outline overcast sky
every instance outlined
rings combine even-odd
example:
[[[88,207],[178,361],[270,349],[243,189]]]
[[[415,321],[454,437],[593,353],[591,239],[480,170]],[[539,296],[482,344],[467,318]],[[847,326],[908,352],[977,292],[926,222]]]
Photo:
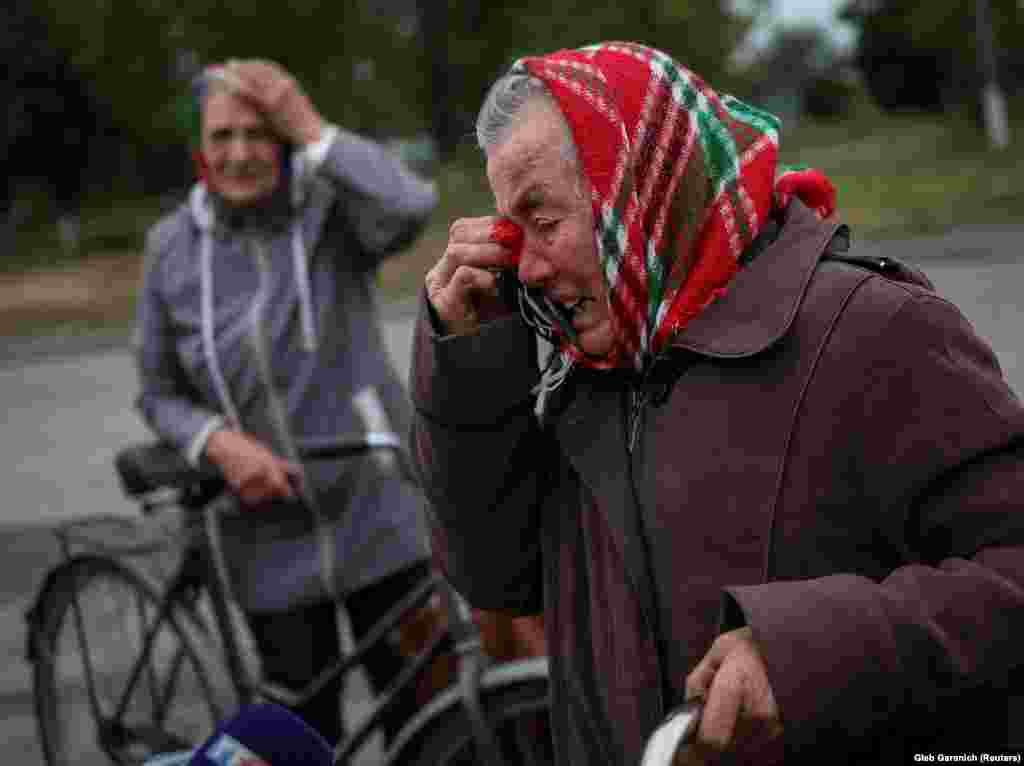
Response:
[[[836,14],[839,8],[845,4],[848,0],[772,0],[771,23],[766,27],[756,30],[752,40],[755,45],[764,44],[771,36],[771,27],[775,24],[793,24],[810,23],[826,28],[837,43],[844,46],[849,45],[853,42],[852,29],[846,24],[838,21]]]
[[[824,25],[834,20],[836,12],[845,0],[773,0],[775,14],[788,21],[812,21]]]

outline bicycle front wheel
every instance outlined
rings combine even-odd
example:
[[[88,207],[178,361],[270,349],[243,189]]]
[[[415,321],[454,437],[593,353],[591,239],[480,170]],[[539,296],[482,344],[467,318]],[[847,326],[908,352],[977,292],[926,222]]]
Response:
[[[55,573],[39,603],[33,630],[35,705],[42,747],[49,766],[81,766],[106,763],[139,764],[153,754],[188,748],[208,737],[224,713],[210,680],[210,651],[199,635],[197,617],[182,604],[162,616],[159,591],[133,569],[109,558],[86,556],[71,560]]]

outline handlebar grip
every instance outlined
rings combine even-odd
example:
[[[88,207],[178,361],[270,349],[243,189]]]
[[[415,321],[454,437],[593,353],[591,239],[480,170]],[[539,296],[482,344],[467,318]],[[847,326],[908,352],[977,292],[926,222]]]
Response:
[[[641,762],[641,766],[670,766],[675,763],[677,758],[683,754],[695,739],[703,709],[703,699],[693,699],[670,711],[648,739]]]

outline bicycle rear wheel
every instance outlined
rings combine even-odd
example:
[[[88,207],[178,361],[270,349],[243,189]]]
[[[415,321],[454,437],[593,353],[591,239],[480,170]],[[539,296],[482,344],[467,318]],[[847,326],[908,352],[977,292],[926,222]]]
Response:
[[[199,624],[193,612],[181,604],[159,620],[161,597],[158,590],[136,571],[110,558],[86,556],[70,560],[53,576],[38,606],[33,632],[35,706],[41,741],[48,766],[83,766],[102,763],[139,764],[152,754],[188,748],[207,737],[224,714],[221,695],[211,684],[210,652],[196,629]],[[150,633],[149,653],[142,657]]]
[[[548,715],[549,705],[547,682],[533,680],[516,682],[481,690],[481,705],[486,720],[493,732],[505,766],[549,766],[555,762]],[[488,763],[478,750],[471,721],[464,707],[459,705],[428,724],[389,759],[389,763],[422,766],[469,766]]]

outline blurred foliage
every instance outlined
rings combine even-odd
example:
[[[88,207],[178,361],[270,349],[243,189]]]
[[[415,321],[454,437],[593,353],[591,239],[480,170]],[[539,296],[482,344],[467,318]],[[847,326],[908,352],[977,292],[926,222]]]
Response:
[[[1024,163],[1024,94],[1008,100],[1008,112],[1014,141],[1004,150],[992,151],[985,136],[965,114],[939,115],[918,112],[882,113],[871,100],[855,100],[850,117],[842,120],[806,120],[782,130],[779,155],[784,162],[810,165],[827,171],[837,188],[840,214],[853,227],[856,236],[868,239],[885,239],[937,234],[957,226],[1019,224],[1024,218],[1024,177],[1017,171]]]
[[[233,0],[102,0],[74,5],[63,0],[34,0],[33,9],[48,23],[54,42],[69,53],[73,65],[112,107],[116,121],[141,142],[180,142],[174,117],[175,103],[199,65],[232,57],[258,57],[278,60],[299,78],[325,115],[357,131],[382,137],[416,134],[432,125],[432,110],[444,107],[453,114],[459,129],[465,131],[490,81],[520,55],[608,39],[635,39],[667,49],[712,81],[725,70],[726,59],[747,32],[751,18],[732,10],[731,0],[639,0],[626,13],[618,2],[527,0],[505,4],[486,3],[481,0],[292,0],[287,7]]]
[[[891,29],[903,32],[916,47],[924,49],[948,49],[954,51],[961,60],[972,65],[977,59],[977,37],[974,33],[976,0],[946,0],[942,2],[923,3],[912,0],[900,0],[888,4],[886,11],[872,16],[865,20],[869,28]],[[992,17],[992,25],[997,45],[1007,56],[1024,45],[1024,6],[1017,0],[988,0]]]
[[[808,115],[825,120],[836,120],[850,116],[859,88],[853,83],[837,76],[819,76],[810,81],[803,95],[803,106]]]
[[[776,24],[767,42],[743,51],[743,55],[737,59],[738,76],[747,81],[738,85],[734,93],[775,114],[785,122],[798,121],[807,116],[825,119],[841,119],[851,114],[856,99],[860,97],[863,87],[850,64],[849,57],[825,27],[815,24]]]
[[[232,57],[257,57],[277,60],[297,76],[317,103],[330,106],[331,117],[361,130],[388,117],[381,107],[403,103],[402,116],[414,116],[422,112],[416,75],[420,70],[418,45],[404,45],[394,20],[375,13],[364,1],[293,0],[287,7],[229,0],[190,0],[189,4],[166,0],[98,0],[94,3],[72,5],[62,0],[36,0],[36,10],[48,21],[54,40],[70,53],[74,65],[113,106],[117,122],[146,142],[177,142],[182,138],[175,117],[176,100],[186,94],[188,82],[203,64]],[[366,84],[368,74],[372,76],[374,93]],[[391,58],[379,55],[390,50]]]
[[[833,66],[838,54],[831,38],[823,27],[809,24],[781,25],[776,27],[769,43],[754,56],[746,67],[762,82],[790,82],[813,78]]]
[[[873,92],[881,104],[888,108],[913,107],[940,111],[973,98],[981,80],[976,22],[977,0],[947,0],[924,3],[914,0],[883,0],[875,3],[851,3],[843,15],[860,30],[858,61]],[[1024,83],[1024,4],[1017,0],[989,0],[997,66],[1004,86],[1014,90]]]

